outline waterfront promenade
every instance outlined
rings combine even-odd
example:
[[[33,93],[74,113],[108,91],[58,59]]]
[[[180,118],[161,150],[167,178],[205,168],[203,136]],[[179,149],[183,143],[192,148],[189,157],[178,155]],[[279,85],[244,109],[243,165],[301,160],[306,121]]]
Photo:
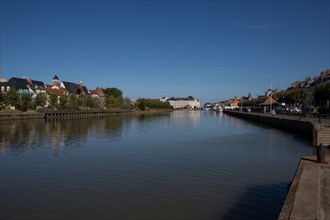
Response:
[[[253,113],[238,111],[224,110],[224,113],[230,115],[248,120],[255,122],[261,123],[282,129],[288,130],[292,132],[295,132],[306,135],[308,137],[313,140],[313,146],[318,146],[316,145],[322,144],[327,146],[330,145],[330,118],[328,117],[318,118],[309,116],[303,117],[300,115],[288,115],[280,114],[258,113]]]
[[[280,214],[278,220],[300,220],[309,219],[326,220],[330,219],[330,157],[326,156],[326,163],[318,163],[316,156],[312,157],[304,157],[301,159],[295,175],[292,182],[285,201]]]

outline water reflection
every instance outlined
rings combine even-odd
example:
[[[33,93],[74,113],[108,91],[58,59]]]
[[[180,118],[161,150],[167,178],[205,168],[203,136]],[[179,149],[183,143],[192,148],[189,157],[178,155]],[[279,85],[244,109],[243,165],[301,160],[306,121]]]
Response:
[[[171,115],[171,119],[172,119],[180,123],[188,123],[193,126],[195,126],[199,123],[200,117],[200,112],[198,111],[189,111],[181,110],[183,111],[179,111],[173,112],[175,113]]]
[[[42,120],[44,119],[32,120],[2,121],[0,125],[0,152],[10,149],[12,152],[16,152],[37,148],[35,147],[50,146],[55,152],[67,146],[83,147],[88,138],[102,139],[106,138],[112,140],[118,140],[122,137],[123,129],[134,129],[143,130],[143,128],[149,129],[154,126],[154,122],[158,122],[160,118],[169,117],[170,113],[152,115],[150,114],[126,115],[107,116],[100,118],[65,119],[60,119]],[[70,143],[76,143],[73,145]]]

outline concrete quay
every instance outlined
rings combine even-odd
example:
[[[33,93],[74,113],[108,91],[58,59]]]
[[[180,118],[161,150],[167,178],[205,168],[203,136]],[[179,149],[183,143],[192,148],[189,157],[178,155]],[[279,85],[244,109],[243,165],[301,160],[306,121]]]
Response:
[[[76,118],[97,117],[106,116],[104,115],[119,113],[126,113],[133,112],[133,110],[126,110],[118,109],[116,110],[80,110],[82,111],[74,110],[44,110],[34,113],[0,113],[0,121],[5,120],[12,120],[31,119],[57,119]]]
[[[306,135],[308,137],[313,140],[313,146],[317,146],[321,144],[328,146],[330,145],[330,118],[318,118],[297,116],[277,114],[261,113],[251,113],[239,111],[225,110],[224,109],[223,113],[230,115],[240,118],[260,123],[279,128]]]
[[[281,211],[277,220],[330,220],[330,157],[329,155],[325,157],[326,163],[318,163],[316,156],[312,157],[305,157],[301,158],[299,165],[297,169]]]

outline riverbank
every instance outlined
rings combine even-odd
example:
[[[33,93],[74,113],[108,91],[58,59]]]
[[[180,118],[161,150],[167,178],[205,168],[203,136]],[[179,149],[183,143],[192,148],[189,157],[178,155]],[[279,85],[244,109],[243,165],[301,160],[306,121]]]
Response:
[[[144,111],[141,111],[133,109],[113,109],[109,110],[54,110],[32,111],[27,112],[11,111],[4,111],[0,112],[0,120],[12,120],[35,119],[48,119],[71,118],[75,118],[94,117],[98,117],[110,115],[121,114],[132,114],[137,116],[144,115],[150,115],[157,114],[163,112],[169,112],[174,110],[164,109],[152,109]]]
[[[305,135],[313,141],[313,146],[318,146],[316,145],[322,144],[327,146],[330,145],[330,119],[320,119],[309,117],[294,116],[284,115],[273,115],[265,113],[251,113],[238,111],[226,110],[225,109],[224,113],[236,117],[263,124],[301,134]]]

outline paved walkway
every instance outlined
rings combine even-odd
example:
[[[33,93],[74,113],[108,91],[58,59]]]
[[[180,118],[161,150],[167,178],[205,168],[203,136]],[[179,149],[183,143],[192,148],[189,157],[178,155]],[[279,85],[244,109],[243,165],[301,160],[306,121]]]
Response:
[[[321,164],[316,162],[316,157],[305,157],[301,159],[300,163],[284,204],[284,205],[280,214],[279,219],[302,220],[330,220],[330,158],[329,154],[326,158],[327,164]]]
[[[319,123],[326,124],[328,126],[330,126],[330,118],[321,118],[313,117],[309,115],[308,115],[304,117],[298,115],[280,114],[275,114],[274,117],[282,118],[296,120],[307,121],[315,123]],[[258,114],[262,115],[265,114],[272,115],[269,113],[252,113],[254,114]]]

